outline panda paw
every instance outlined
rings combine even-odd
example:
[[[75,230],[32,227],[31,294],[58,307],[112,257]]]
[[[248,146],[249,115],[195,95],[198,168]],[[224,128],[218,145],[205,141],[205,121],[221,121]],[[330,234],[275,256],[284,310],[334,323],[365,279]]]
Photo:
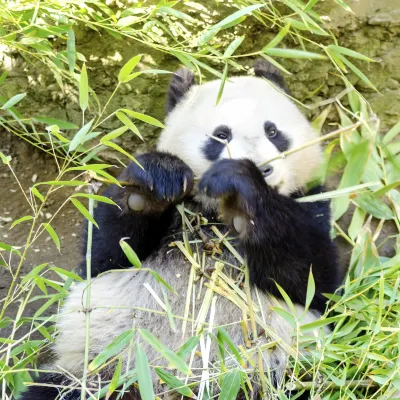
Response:
[[[128,204],[129,208],[135,211],[140,211],[152,201],[157,203],[166,205],[180,201],[186,195],[190,192],[193,186],[194,178],[193,172],[182,160],[175,156],[168,153],[160,152],[153,152],[140,155],[136,158],[138,162],[143,168],[133,162],[129,164],[119,178],[122,181],[127,181],[137,185],[128,196]]]
[[[265,192],[266,184],[261,172],[251,160],[245,159],[239,160],[225,159],[216,163],[204,174],[199,183],[199,192],[203,193],[209,197],[222,199],[225,203],[229,203],[231,207],[237,208],[241,212],[251,214],[251,210],[254,209],[263,191]]]

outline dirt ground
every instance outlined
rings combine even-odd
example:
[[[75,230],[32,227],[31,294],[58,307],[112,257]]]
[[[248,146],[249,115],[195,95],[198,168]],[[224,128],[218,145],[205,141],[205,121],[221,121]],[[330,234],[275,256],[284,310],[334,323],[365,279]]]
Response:
[[[60,238],[61,246],[60,253],[46,231],[41,235],[28,252],[26,260],[22,267],[21,277],[25,276],[32,268],[46,262],[70,270],[76,267],[80,259],[80,250],[79,239],[83,217],[69,201],[52,222],[52,226]],[[12,168],[24,192],[29,195],[29,188],[34,182],[53,180],[57,175],[57,167],[52,157],[20,139],[3,131],[0,135],[0,151],[6,155],[12,157]],[[1,163],[0,168],[0,242],[15,246],[21,246],[25,244],[30,226],[30,222],[24,222],[10,229],[12,222],[26,215],[32,215],[32,211],[17,181],[8,167]],[[40,222],[47,222],[67,197],[75,189],[63,188],[54,193],[50,198],[41,218]],[[11,281],[11,273],[0,265],[0,301],[6,297]],[[39,306],[38,302],[28,303],[25,316],[32,316]],[[8,306],[7,313],[10,317],[14,317],[19,303]],[[14,272],[19,260],[15,255],[11,257],[11,267]]]

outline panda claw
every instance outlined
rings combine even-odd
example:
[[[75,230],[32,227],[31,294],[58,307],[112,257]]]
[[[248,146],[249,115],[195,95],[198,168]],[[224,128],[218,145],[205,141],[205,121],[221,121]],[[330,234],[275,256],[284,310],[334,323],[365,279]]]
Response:
[[[187,187],[187,181],[186,177],[184,177],[183,184],[183,193],[186,193]]]

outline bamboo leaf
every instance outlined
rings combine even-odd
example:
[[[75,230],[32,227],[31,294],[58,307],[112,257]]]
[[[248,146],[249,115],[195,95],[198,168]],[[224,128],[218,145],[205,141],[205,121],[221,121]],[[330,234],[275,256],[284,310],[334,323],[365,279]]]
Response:
[[[120,136],[128,130],[128,128],[127,126],[123,126],[123,127],[118,128],[110,132],[101,138],[100,141],[102,143],[112,140]]]
[[[84,111],[87,109],[88,105],[88,78],[87,73],[86,66],[84,63],[83,65],[80,76],[79,85],[79,98],[80,108]]]
[[[121,352],[126,346],[128,346],[131,340],[135,333],[135,331],[131,329],[125,331],[119,335],[108,345],[104,349],[104,350],[99,353],[89,365],[88,369],[91,372],[97,369],[107,361],[107,360]]]
[[[119,111],[116,114],[117,118],[127,127],[138,136],[143,140],[143,138],[140,133],[137,127],[136,126],[123,112]]]
[[[372,62],[376,62],[376,61],[360,53],[353,50],[347,49],[347,48],[335,45],[329,45],[328,48],[332,49],[341,54],[349,56],[355,58],[365,61]]]
[[[315,295],[316,285],[315,287],[315,282],[313,276],[311,268],[310,270],[308,280],[306,296],[305,309],[306,310],[308,310]]]
[[[70,198],[71,201],[75,206],[82,214],[84,217],[99,229],[98,225],[91,214],[89,212],[82,203],[78,200],[74,198]]]
[[[72,28],[68,30],[67,37],[68,37],[67,42],[67,56],[69,68],[70,72],[73,73],[75,68],[75,60],[76,56],[75,39],[74,31]]]
[[[121,248],[131,264],[136,268],[140,269],[142,267],[141,262],[138,257],[136,253],[131,247],[128,243],[121,239],[119,243]]]
[[[72,129],[76,129],[79,127],[78,126],[72,123],[67,122],[53,118],[45,117],[41,116],[37,116],[32,119],[40,123],[46,124],[50,126],[52,125],[56,125],[61,129],[69,130]]]
[[[228,73],[228,63],[226,63],[224,69],[222,77],[221,76],[221,81],[217,97],[216,102],[216,104],[217,106],[222,96],[224,88]]]
[[[229,45],[225,51],[223,55],[224,58],[228,58],[232,55],[234,54],[237,49],[241,44],[245,38],[245,35],[239,37],[234,39]]]
[[[191,372],[190,369],[183,359],[169,349],[157,338],[147,329],[139,329],[139,333],[144,340],[150,344],[150,345],[176,368],[183,373],[190,376]]]
[[[113,205],[118,206],[113,200],[105,196],[91,194],[79,193],[70,196],[71,198],[80,197],[89,198],[99,202],[101,202]]]
[[[228,373],[224,376],[219,397],[219,400],[227,400],[236,399],[240,387],[241,381],[241,373],[239,369],[234,369]]]
[[[325,60],[326,56],[317,53],[306,51],[294,49],[278,48],[266,48],[268,49],[264,49],[264,53],[271,56],[276,57],[289,58],[302,59]]]
[[[136,371],[139,389],[140,395],[142,400],[154,400],[154,390],[152,385],[152,381],[147,357],[139,343],[137,343],[136,350]]]
[[[221,21],[210,28],[211,29],[217,28],[224,29],[231,27],[244,20],[242,18],[247,16],[247,15],[260,8],[264,6],[264,4],[255,4],[257,5],[252,5],[244,8],[235,12]]]
[[[26,95],[26,93],[22,93],[14,96],[5,103],[0,109],[5,110],[9,109],[15,105],[23,99]]]
[[[264,53],[267,49],[271,48],[275,48],[283,39],[288,33],[290,29],[290,22],[288,22],[280,31],[263,49]]]
[[[94,120],[93,119],[90,121],[81,128],[75,135],[71,141],[69,145],[68,152],[72,152],[83,142],[86,135],[89,131],[90,130]]]
[[[22,217],[13,222],[10,228],[10,229],[23,222],[28,221],[34,219],[34,217],[32,216],[26,216]]]
[[[53,228],[49,223],[42,223],[42,224],[56,245],[57,248],[60,252],[60,242],[59,238],[57,234]]]
[[[106,395],[106,400],[108,400],[114,392],[118,385],[121,374],[122,366],[122,357],[121,357],[115,369],[111,382]]]
[[[138,119],[149,124],[158,127],[163,128],[165,127],[161,122],[154,118],[150,116],[137,112],[132,111],[127,109],[123,109],[120,111],[122,111],[134,118]]]
[[[184,384],[180,379],[161,368],[155,368],[155,371],[161,380],[167,384],[167,385],[170,389],[174,389],[179,393],[186,397],[192,398],[196,398],[195,394],[193,393],[191,389]]]
[[[143,55],[137,55],[128,60],[128,61],[121,69],[118,75],[118,79],[120,83],[122,83],[127,82],[128,78],[132,71],[140,61],[142,56]]]

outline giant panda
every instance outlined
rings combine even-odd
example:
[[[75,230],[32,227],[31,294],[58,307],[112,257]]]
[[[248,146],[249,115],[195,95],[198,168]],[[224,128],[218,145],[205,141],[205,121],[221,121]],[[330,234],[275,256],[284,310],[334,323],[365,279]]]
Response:
[[[176,331],[172,329],[168,317],[159,300],[164,298],[160,284],[152,274],[133,268],[120,246],[121,238],[130,245],[142,262],[142,268],[156,271],[177,293],[168,295],[170,309],[175,316],[184,316],[191,264],[174,242],[182,241],[200,254],[201,241],[192,226],[183,234],[183,209],[209,223],[201,226],[203,239],[212,240],[211,226],[217,226],[222,234],[231,238],[231,243],[248,266],[251,295],[268,330],[259,334],[255,346],[275,339],[278,345],[262,352],[263,369],[270,388],[279,385],[282,381],[294,332],[292,325],[272,308],[277,307],[290,311],[277,285],[285,291],[295,305],[296,316],[302,316],[302,323],[309,323],[318,319],[326,306],[325,293],[334,293],[340,283],[336,247],[331,238],[330,201],[298,202],[298,197],[323,191],[321,186],[308,187],[318,174],[322,161],[322,152],[319,144],[303,146],[317,138],[317,134],[287,94],[287,88],[278,70],[263,59],[254,63],[254,74],[230,78],[226,81],[221,100],[216,104],[221,82],[217,80],[198,85],[190,69],[179,69],[171,79],[167,96],[167,117],[156,150],[136,156],[141,166],[131,162],[118,178],[133,185],[112,185],[104,193],[120,207],[100,202],[93,213],[100,228],[93,231],[91,268],[92,273],[91,292],[89,361],[94,359],[112,340],[128,329],[146,328],[172,350],[176,351],[195,333],[207,335],[207,328],[196,330],[196,322],[187,322],[186,330],[182,333],[183,319],[175,319]],[[84,281],[73,286],[59,317],[57,328],[59,332],[54,345],[55,360],[45,369],[54,371],[40,377],[37,385],[31,385],[22,397],[26,400],[81,399],[79,381],[83,372],[85,345],[85,322],[84,301],[87,285]],[[244,346],[245,340],[241,322],[250,316],[223,294],[215,292],[212,326],[224,326],[236,346]],[[236,276],[232,254],[220,242],[219,251],[207,253],[204,266],[213,267],[217,260],[223,264],[224,272],[234,280]],[[202,271],[203,279],[195,280],[189,318],[196,319],[206,291],[204,282],[210,282],[211,272]],[[112,363],[88,380],[88,388],[94,394],[113,374],[116,363]],[[165,367],[169,364],[151,347],[141,340],[150,363]],[[315,294],[309,310],[304,309],[310,268],[315,282]],[[191,364],[198,376],[204,361],[197,352]],[[154,393],[166,393],[166,387],[153,375]],[[255,377],[252,398],[268,398],[268,393],[260,394]],[[216,362],[217,346],[212,342],[209,363]],[[218,383],[212,382],[207,386],[212,396],[218,394]],[[123,398],[140,398],[139,393],[133,390]],[[128,358],[125,351],[123,359],[123,372]],[[282,153],[302,146],[301,151]],[[134,368],[134,353],[130,360],[130,368]],[[164,394],[160,398],[173,398]],[[204,290],[199,290],[200,280]]]

